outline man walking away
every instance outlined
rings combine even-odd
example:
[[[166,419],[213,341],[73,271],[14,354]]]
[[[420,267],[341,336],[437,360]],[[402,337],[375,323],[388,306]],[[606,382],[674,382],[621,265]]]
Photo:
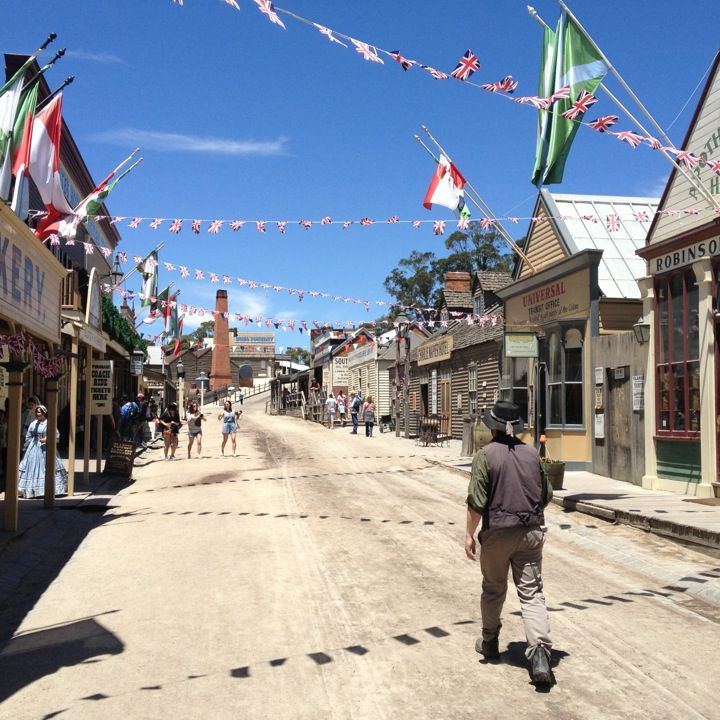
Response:
[[[326,401],[325,400],[326,414],[328,421],[328,429],[333,429],[335,420],[336,410],[336,401],[334,397],[332,392],[330,392]]]
[[[358,419],[358,415],[360,411],[362,403],[360,399],[353,390],[350,395],[350,412],[352,425],[353,429],[352,428],[351,434],[357,434],[358,426],[359,424]]]
[[[482,420],[492,431],[493,440],[476,454],[473,462],[467,500],[467,526],[465,550],[468,557],[473,560],[477,557],[475,534],[481,519],[480,546],[480,562],[483,579],[481,600],[482,636],[476,643],[476,650],[487,659],[499,658],[499,634],[501,627],[501,614],[507,591],[508,570],[512,568],[512,576],[520,602],[527,643],[526,655],[532,666],[532,681],[537,684],[551,683],[550,652],[552,645],[542,582],[542,552],[544,540],[544,508],[552,498],[552,489],[542,469],[537,451],[516,438],[515,434],[525,429],[518,405],[501,400],[483,414]]]

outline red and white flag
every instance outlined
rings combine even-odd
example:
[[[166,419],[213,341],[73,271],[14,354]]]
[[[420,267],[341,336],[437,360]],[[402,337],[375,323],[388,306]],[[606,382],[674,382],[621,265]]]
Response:
[[[423,206],[428,210],[432,209],[433,204],[438,204],[453,210],[457,209],[464,194],[463,189],[466,182],[459,170],[441,153],[439,161],[423,202]]]

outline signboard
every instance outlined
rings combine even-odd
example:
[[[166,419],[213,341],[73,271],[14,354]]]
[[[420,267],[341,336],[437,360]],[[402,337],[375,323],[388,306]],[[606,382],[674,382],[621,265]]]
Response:
[[[602,387],[595,387],[595,410],[602,410],[603,408],[604,392]]]
[[[99,331],[88,325],[83,324],[80,327],[78,336],[81,342],[84,342],[100,352],[106,352],[106,343],[105,339]]]
[[[638,375],[636,376],[632,376],[632,387],[633,411],[640,411],[644,410],[644,375]]]
[[[377,356],[377,345],[373,343],[364,345],[349,353],[347,357],[349,367],[353,367],[371,360],[375,360]]]
[[[436,340],[425,343],[417,348],[417,362],[418,366],[434,363],[450,359],[453,348],[453,336],[445,336]]]
[[[113,360],[93,360],[91,370],[91,386],[90,390],[91,396],[91,415],[110,415],[112,411],[113,381]]]
[[[626,377],[626,372],[625,367],[614,368],[614,379],[617,380],[624,380]]]
[[[508,333],[504,335],[505,341],[505,357],[534,358],[538,358],[538,337],[533,333]]]
[[[105,474],[131,478],[132,474],[135,454],[135,443],[116,440],[110,447],[103,472]]]
[[[690,264],[703,257],[709,256],[714,257],[720,254],[720,237],[702,241],[686,247],[673,251],[647,261],[649,274],[665,273]]]
[[[92,268],[90,273],[87,292],[86,312],[85,319],[86,324],[97,330],[101,330],[102,326],[101,299],[101,294],[100,284],[96,268]]]
[[[604,375],[605,375],[603,367],[595,367],[595,385],[604,385]]]
[[[6,205],[0,204],[0,315],[11,320],[41,338],[60,344],[60,304],[61,284],[68,273],[47,248],[36,240],[31,232]]]
[[[595,432],[595,439],[605,439],[604,413],[598,413],[594,415],[595,419],[594,428]]]
[[[339,356],[334,358],[333,359],[333,386],[338,386],[347,387],[349,382],[348,361],[348,356]]]
[[[129,361],[130,365],[130,374],[136,376],[141,376],[143,373],[143,357],[135,357],[131,356]]]

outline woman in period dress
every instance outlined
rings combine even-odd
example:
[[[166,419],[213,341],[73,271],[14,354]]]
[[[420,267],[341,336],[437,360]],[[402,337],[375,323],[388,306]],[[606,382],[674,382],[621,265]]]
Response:
[[[46,447],[47,439],[47,408],[43,405],[38,405],[35,410],[35,419],[31,421],[26,434],[26,450],[19,467],[19,496],[26,498],[40,497],[45,494]],[[56,452],[55,459],[55,496],[66,495],[68,475],[60,457]],[[59,439],[59,432],[57,432],[57,439]]]

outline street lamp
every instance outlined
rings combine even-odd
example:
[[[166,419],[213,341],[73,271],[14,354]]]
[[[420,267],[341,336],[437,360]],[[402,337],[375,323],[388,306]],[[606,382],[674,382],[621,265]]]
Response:
[[[637,322],[633,325],[633,330],[636,339],[638,343],[642,345],[650,340],[650,325],[643,322],[642,318]]]
[[[179,410],[180,417],[184,417],[184,388],[185,368],[181,359],[179,359],[176,364],[176,373],[178,381]]]
[[[201,407],[204,406],[204,392],[209,386],[209,378],[205,370],[201,370],[199,376],[195,380],[196,384],[198,384],[200,388],[201,394]]]
[[[395,339],[396,345],[396,361],[395,384],[395,431],[396,437],[400,437],[400,391],[401,387],[400,382],[400,347],[402,339],[406,336],[409,321],[407,317],[401,314],[396,317],[394,321],[396,328],[396,335]],[[405,429],[405,436],[409,437],[407,405],[404,413]],[[405,391],[403,388],[403,398],[405,398]],[[406,361],[407,359],[407,350],[406,352]]]
[[[119,258],[116,254],[113,264],[112,269],[107,276],[110,280],[113,288],[117,287],[120,283],[124,275],[124,274],[120,266]]]

